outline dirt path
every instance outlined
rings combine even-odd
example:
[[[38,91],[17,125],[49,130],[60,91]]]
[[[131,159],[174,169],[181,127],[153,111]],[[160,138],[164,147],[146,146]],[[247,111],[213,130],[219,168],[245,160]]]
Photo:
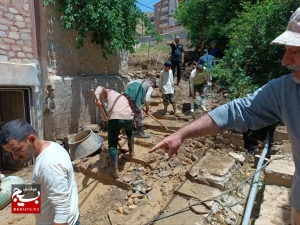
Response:
[[[187,140],[182,145],[179,150],[179,154],[171,159],[167,158],[162,149],[151,155],[146,151],[170,133],[149,117],[145,117],[144,122],[147,129],[146,132],[152,135],[150,139],[135,138],[135,149],[137,153],[134,158],[128,158],[126,151],[120,152],[119,169],[122,175],[118,180],[114,181],[109,174],[109,167],[107,151],[103,150],[100,154],[73,162],[76,173],[76,178],[78,189],[81,220],[82,225],[137,224],[145,224],[150,220],[162,214],[166,215],[170,212],[179,210],[192,203],[188,197],[175,196],[174,191],[193,178],[189,174],[192,168],[204,157],[226,158],[230,152],[238,153],[246,159],[242,162],[236,161],[234,165],[238,168],[230,180],[228,187],[232,187],[251,175],[255,169],[254,164],[254,156],[246,154],[240,133],[231,131],[218,135]],[[190,67],[185,68],[181,86],[175,86],[175,94],[178,107],[183,113],[179,116],[173,116],[171,105],[168,109],[171,115],[165,116],[161,115],[163,108],[161,96],[158,90],[154,90],[151,106],[151,113],[168,127],[175,130],[206,113],[199,109],[193,113],[189,113],[189,84],[187,75],[193,67],[193,61]],[[199,224],[231,224],[219,221],[218,218],[231,219],[238,225],[241,218],[240,211],[232,215],[230,207],[225,208],[214,213],[215,217],[208,223],[203,220],[204,216],[210,215],[206,209],[201,209],[201,216],[190,211],[157,222],[154,224],[185,224],[194,222]],[[127,73],[135,78],[142,78],[157,75],[162,68],[163,62],[168,56],[170,52],[161,52],[158,59],[153,58],[131,56],[130,66]],[[12,215],[10,204],[4,209],[0,211],[0,224],[33,225],[35,220],[33,215]],[[207,109],[211,110],[229,100],[227,91],[215,85],[208,94],[207,103]],[[239,206],[243,207],[246,202],[247,191],[249,190],[249,183],[247,186],[229,194],[239,200]],[[22,177],[25,181],[30,181],[32,167],[28,167],[13,174]],[[288,142],[278,143],[277,151],[286,155],[290,154],[290,146]],[[121,138],[120,142],[124,151],[127,147],[126,139]],[[107,140],[107,132],[99,132],[100,136]],[[258,204],[254,214],[258,217],[259,209]],[[140,180],[144,182],[135,186],[133,183]],[[205,168],[204,173],[211,168]],[[2,173],[10,174],[8,170]],[[108,145],[106,140],[103,145]]]

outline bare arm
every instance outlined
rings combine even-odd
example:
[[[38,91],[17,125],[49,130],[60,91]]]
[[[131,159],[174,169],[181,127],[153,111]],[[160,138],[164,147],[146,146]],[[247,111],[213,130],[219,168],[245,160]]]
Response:
[[[184,52],[182,52],[182,63],[184,63]]]
[[[171,135],[162,140],[162,141],[149,150],[149,154],[161,148],[171,157],[173,154],[177,153],[177,151],[185,139],[210,135],[220,133],[221,131],[220,129],[215,122],[210,116],[206,114],[202,117],[198,119],[187,125]]]
[[[165,43],[168,45],[171,45],[176,43],[172,41],[173,42],[170,41]]]

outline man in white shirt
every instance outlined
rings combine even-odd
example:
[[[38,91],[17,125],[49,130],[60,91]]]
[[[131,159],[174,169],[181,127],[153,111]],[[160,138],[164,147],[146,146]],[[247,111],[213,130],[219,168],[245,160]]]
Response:
[[[78,194],[76,182],[72,164],[69,155],[65,149],[56,143],[40,139],[37,133],[31,125],[20,119],[16,119],[5,124],[0,133],[0,143],[5,151],[12,153],[13,157],[23,162],[27,162],[33,158],[35,158],[35,163],[33,171],[32,182],[41,185],[41,214],[35,214],[36,218],[36,225],[80,225],[78,203]]]
[[[201,106],[203,110],[203,111],[207,112],[207,110],[205,106],[206,104],[206,96],[205,96],[207,80],[209,79],[209,74],[205,71],[206,69],[207,68],[202,65],[198,64],[196,68],[191,72],[190,79],[190,96],[189,94],[191,107],[190,111],[193,112],[194,112],[194,99],[196,99],[196,91],[199,92],[199,96],[201,100]]]
[[[164,115],[168,114],[167,109],[169,104],[171,104],[173,107],[174,115],[180,113],[177,109],[176,102],[175,104],[174,85],[174,81],[173,74],[171,68],[171,63],[168,61],[167,60],[164,64],[164,70],[163,70],[160,72],[159,85],[160,83],[159,88],[160,93],[162,93],[164,109]]]

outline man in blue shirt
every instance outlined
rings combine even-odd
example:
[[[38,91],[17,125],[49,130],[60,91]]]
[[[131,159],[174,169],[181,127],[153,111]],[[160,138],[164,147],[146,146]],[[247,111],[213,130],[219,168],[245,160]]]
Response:
[[[180,42],[179,44],[180,38],[179,36],[175,36],[175,38],[174,42],[167,42],[167,45],[170,45],[172,49],[172,54],[171,58],[172,60],[171,62],[172,66],[171,68],[174,76],[175,72],[176,67],[177,69],[177,74],[176,72],[177,78],[177,85],[180,86],[181,74],[181,68],[184,63],[184,48],[182,44]]]
[[[206,49],[203,50],[204,54],[204,55],[200,57],[198,61],[198,66],[199,64],[205,67],[207,72],[209,73],[210,77],[210,81],[212,80],[212,76],[211,71],[212,73],[212,68],[215,64],[215,57],[211,55],[208,54],[208,50]]]
[[[209,50],[208,54],[213,56],[217,59],[221,59],[224,55],[222,51],[217,45],[217,44],[216,40],[212,40],[210,44],[211,44],[211,48]]]

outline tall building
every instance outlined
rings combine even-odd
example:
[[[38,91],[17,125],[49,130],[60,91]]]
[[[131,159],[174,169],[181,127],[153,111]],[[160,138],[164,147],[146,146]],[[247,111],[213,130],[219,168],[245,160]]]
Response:
[[[171,32],[179,29],[183,30],[182,25],[181,27],[173,16],[178,5],[182,0],[162,0],[158,2],[154,5],[155,12],[154,10],[154,25],[156,28],[159,34],[173,33]]]

